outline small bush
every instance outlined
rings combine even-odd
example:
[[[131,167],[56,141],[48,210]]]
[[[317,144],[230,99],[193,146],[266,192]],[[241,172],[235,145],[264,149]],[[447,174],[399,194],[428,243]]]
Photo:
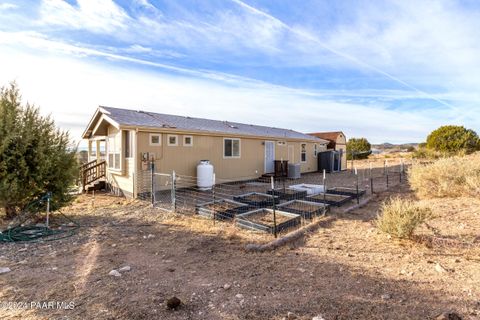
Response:
[[[376,224],[379,229],[384,232],[398,238],[410,238],[417,227],[432,217],[432,212],[430,208],[420,206],[413,201],[396,197],[388,200],[382,204],[381,211],[376,221]]]
[[[459,156],[439,159],[430,164],[422,165],[414,165],[409,171],[409,180],[411,188],[416,192],[418,197],[427,198],[473,196],[473,197],[480,196],[480,153],[467,156]]]
[[[430,160],[434,159],[438,159],[445,156],[445,154],[426,148],[418,148],[420,149],[414,151],[413,154],[413,158],[420,159],[430,159]]]

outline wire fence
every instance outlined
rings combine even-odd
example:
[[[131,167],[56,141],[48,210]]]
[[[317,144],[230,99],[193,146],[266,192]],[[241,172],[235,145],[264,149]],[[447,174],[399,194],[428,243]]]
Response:
[[[383,165],[371,162],[365,166],[338,173],[329,174],[322,172],[302,174],[301,179],[291,179],[280,177],[239,178],[233,181],[212,176],[211,186],[204,188],[198,186],[197,177],[173,173],[156,172],[155,167],[151,165],[150,170],[144,170],[137,180],[139,198],[150,201],[154,207],[183,214],[198,215],[217,221],[229,221],[242,228],[276,234],[310,223],[314,219],[349,204],[360,203],[361,198],[366,195],[385,191],[398,186],[406,180],[406,173],[413,163],[406,164],[403,160],[393,164],[385,161]]]

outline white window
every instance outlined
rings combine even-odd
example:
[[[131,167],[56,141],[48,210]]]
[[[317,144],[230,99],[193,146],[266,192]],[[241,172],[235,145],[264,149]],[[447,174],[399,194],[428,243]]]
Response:
[[[123,133],[123,144],[124,154],[125,158],[129,158],[133,157],[133,131],[124,130]]]
[[[178,136],[176,135],[168,135],[167,138],[167,142],[168,146],[178,146]]]
[[[112,169],[120,170],[121,168],[121,141],[122,136],[120,132],[112,134],[109,134],[108,139],[108,167]]]
[[[193,146],[193,137],[191,136],[184,136],[183,139],[183,145],[186,146]]]
[[[240,139],[235,139],[225,138],[224,141],[224,158],[239,158],[240,156]]]
[[[160,146],[161,144],[161,134],[150,134],[149,137],[149,145],[152,146]]]
[[[306,158],[306,144],[301,144],[301,162],[305,162],[307,161]]]

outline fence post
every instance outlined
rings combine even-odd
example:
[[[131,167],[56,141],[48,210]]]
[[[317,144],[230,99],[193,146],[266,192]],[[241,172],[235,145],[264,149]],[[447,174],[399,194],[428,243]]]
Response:
[[[215,179],[216,181],[215,173],[213,173],[212,180],[213,178],[212,185],[212,189],[213,207],[213,224],[215,225],[216,216],[215,201]]]
[[[323,169],[323,212],[325,216],[326,214],[326,193],[327,189],[326,180],[326,171],[327,170]]]
[[[401,159],[400,170],[400,183],[402,183],[402,177],[404,173],[404,163],[403,159]]]
[[[277,232],[276,215],[276,209],[275,192],[274,178],[272,175],[271,180],[271,185],[273,204],[273,211],[274,229],[274,237],[277,238]]]
[[[352,156],[351,167],[351,171],[353,174],[354,170],[354,164],[355,152],[352,151]]]
[[[372,172],[373,168],[372,169],[372,164],[370,161],[370,174],[369,172],[370,180],[371,193],[373,196],[374,191],[374,187],[373,176]]]
[[[50,206],[51,196],[51,192],[48,192],[47,195],[47,201],[46,218],[46,228],[49,228],[49,222]]]
[[[176,189],[176,185],[175,187],[176,181],[176,176],[175,171],[172,171],[171,192],[171,196],[172,208],[173,212],[176,212],[176,193],[175,195]]]
[[[358,204],[360,203],[359,192],[359,180],[358,171],[356,167],[355,168],[356,184],[357,201],[357,205]]]
[[[153,207],[155,203],[155,196],[154,179],[154,163],[152,160],[151,165],[151,201]]]

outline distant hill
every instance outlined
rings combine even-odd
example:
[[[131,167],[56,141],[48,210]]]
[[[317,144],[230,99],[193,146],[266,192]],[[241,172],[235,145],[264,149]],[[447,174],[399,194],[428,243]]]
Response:
[[[372,144],[372,149],[374,149],[382,151],[398,151],[407,149],[411,147],[418,148],[419,143],[412,143],[398,144],[394,144],[386,142],[387,143],[377,144]]]

